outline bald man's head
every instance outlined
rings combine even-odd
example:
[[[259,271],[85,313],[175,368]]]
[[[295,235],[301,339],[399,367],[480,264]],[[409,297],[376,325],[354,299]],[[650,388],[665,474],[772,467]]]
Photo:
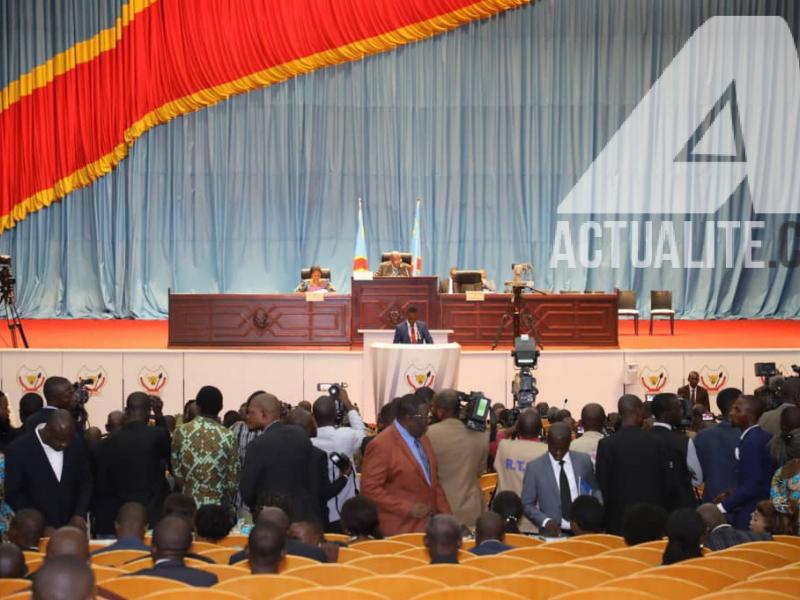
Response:
[[[22,578],[27,574],[27,569],[23,553],[16,545],[9,543],[2,543],[0,546],[0,579],[13,578]]]
[[[117,538],[128,537],[134,538],[142,540],[147,529],[148,519],[145,508],[142,504],[135,502],[127,502],[122,505],[117,514],[115,522],[115,527]]]
[[[73,439],[76,433],[74,420],[69,412],[62,409],[52,410],[45,427],[41,430],[40,435],[43,442],[52,448],[57,451],[63,451]]]
[[[263,523],[272,523],[281,528],[284,532],[289,530],[290,520],[284,511],[278,507],[270,506],[265,506],[260,511],[256,520],[256,525]]]
[[[154,529],[152,543],[152,554],[155,560],[166,558],[183,558],[186,554],[191,546],[192,542],[192,530],[187,520],[177,516],[168,516],[161,519]]]
[[[68,526],[59,528],[50,538],[46,550],[46,560],[62,556],[73,556],[86,562],[90,559],[89,545],[89,541],[84,531],[76,527]]]
[[[705,524],[707,529],[709,532],[721,525],[727,523],[726,518],[716,505],[712,503],[704,503],[697,508],[697,512],[700,516]]]
[[[36,573],[33,578],[33,600],[87,600],[95,598],[95,580],[93,572],[86,561],[70,556],[62,556],[46,560],[44,564]]]
[[[311,414],[307,410],[298,407],[291,412],[288,420],[289,424],[296,425],[304,430],[310,438],[316,437],[317,429],[315,421]]]
[[[325,395],[317,398],[314,403],[312,409],[314,418],[318,426],[321,427],[335,425],[336,421],[336,404],[334,399],[329,395]]]
[[[503,516],[493,511],[489,511],[482,514],[479,518],[476,524],[476,544],[480,544],[488,540],[496,540],[502,542],[505,536]]]
[[[638,396],[631,394],[625,394],[618,399],[618,412],[624,425],[630,425],[641,426],[643,419],[643,404],[641,400]]]
[[[30,508],[18,510],[11,520],[9,527],[8,534],[9,541],[15,544],[22,550],[38,550],[40,540],[43,535],[45,527],[45,521],[43,516],[38,510]]]
[[[431,563],[458,563],[458,551],[462,544],[461,525],[452,515],[436,514],[429,521],[424,538],[424,543],[428,550],[431,557]]]
[[[541,437],[542,425],[541,418],[537,411],[531,408],[530,408],[523,411],[519,416],[517,422],[517,433],[519,438],[524,439],[535,439]]]
[[[150,414],[151,402],[149,396],[143,392],[133,392],[127,397],[125,412],[128,420],[142,422],[147,420]]]
[[[286,532],[273,522],[263,522],[256,525],[251,532],[248,539],[248,554],[252,574],[271,574],[278,573],[279,567],[286,554]]]

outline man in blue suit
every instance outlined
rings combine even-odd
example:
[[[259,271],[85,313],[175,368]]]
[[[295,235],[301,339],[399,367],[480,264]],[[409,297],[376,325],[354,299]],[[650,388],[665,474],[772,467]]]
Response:
[[[722,512],[727,514],[729,522],[737,529],[748,529],[750,516],[759,501],[769,498],[771,478],[777,467],[769,451],[768,446],[772,436],[758,425],[758,421],[765,408],[763,401],[752,396],[741,395],[734,403],[731,412],[731,422],[742,431],[737,452],[738,461],[736,486],[718,506]]]
[[[742,432],[730,422],[730,412],[733,404],[742,392],[735,388],[726,388],[719,392],[716,399],[717,406],[721,413],[721,421],[714,426],[698,432],[694,440],[697,456],[702,468],[704,476],[704,483],[703,502],[713,502],[715,498],[724,492],[733,489],[736,485],[736,476],[737,462],[735,453]]]
[[[417,319],[418,312],[416,306],[410,306],[406,312],[406,321],[405,321],[396,326],[393,343],[412,344],[432,344],[434,343],[427,327],[426,323]]]
[[[503,519],[501,515],[493,511],[489,511],[482,514],[477,520],[475,536],[476,545],[468,551],[479,556],[488,555],[492,555],[513,549],[511,546],[504,543],[505,532]]]
[[[528,463],[523,480],[522,499],[524,513],[538,528],[544,535],[557,536],[562,533],[571,534],[570,513],[572,503],[579,495],[588,494],[601,499],[600,487],[594,474],[592,462],[588,454],[569,450],[572,432],[570,427],[565,423],[553,423],[547,433],[548,453]]]

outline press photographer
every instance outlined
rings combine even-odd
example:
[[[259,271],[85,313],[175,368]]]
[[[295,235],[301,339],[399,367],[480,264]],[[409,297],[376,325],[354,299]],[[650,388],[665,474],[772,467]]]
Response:
[[[355,463],[354,456],[366,434],[366,429],[362,418],[355,406],[351,403],[344,384],[331,384],[328,388],[328,395],[320,396],[313,405],[313,415],[317,425],[316,437],[311,438],[312,445],[328,453],[329,480],[335,480],[351,465]],[[328,502],[328,513],[331,524],[329,529],[333,532],[341,532],[340,510],[344,502],[358,493],[355,474],[351,473],[348,482],[342,490]],[[350,426],[341,426],[342,422],[347,422]]]
[[[434,395],[431,412],[434,422],[427,431],[439,468],[439,478],[454,516],[467,527],[474,528],[477,520],[483,510],[483,502],[482,493],[478,481],[485,468],[488,454],[489,433],[484,426],[484,431],[475,431],[460,420],[461,404],[457,390],[443,390]],[[483,398],[487,414],[489,402],[487,398]],[[473,413],[481,406],[476,406],[469,412]]]
[[[88,393],[85,387],[86,381],[74,384],[64,377],[54,376],[46,379],[43,388],[46,405],[27,419],[23,425],[24,431],[33,431],[38,425],[46,423],[53,410],[63,409],[69,412],[76,421],[79,431],[83,431],[86,426],[87,418],[84,406],[88,398]]]

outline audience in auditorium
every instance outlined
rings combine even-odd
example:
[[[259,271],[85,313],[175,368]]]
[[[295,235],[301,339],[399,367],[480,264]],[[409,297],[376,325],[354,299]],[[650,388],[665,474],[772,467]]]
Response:
[[[135,572],[135,575],[145,575],[176,580],[198,587],[210,587],[218,582],[217,575],[195,568],[186,566],[184,561],[193,541],[191,528],[185,519],[175,516],[166,516],[158,523],[153,531],[152,548],[151,552],[154,563],[153,567],[146,568]]]
[[[38,510],[31,508],[24,508],[16,512],[10,522],[7,537],[9,541],[17,546],[23,551],[38,551],[40,541],[44,533],[46,525],[43,515]]]
[[[72,526],[65,526],[58,529],[50,536],[45,553],[45,562],[57,557],[66,556],[76,557],[88,563],[90,557],[89,542],[85,530]]]
[[[745,530],[735,529],[726,519],[724,515],[714,503],[704,503],[697,508],[698,513],[704,522],[706,530],[706,534],[703,545],[710,550],[715,551],[722,550],[729,547],[754,541],[763,541],[772,539],[771,534],[765,532],[757,533],[751,530]]]
[[[248,536],[248,556],[252,575],[263,574],[277,574],[287,554],[286,543],[286,532],[273,522],[265,521],[255,526]]]
[[[26,562],[22,550],[12,543],[2,543],[0,546],[0,579],[15,578],[22,578],[26,576],[27,572]]]
[[[208,505],[200,506],[195,514],[195,528],[196,540],[215,544],[227,536],[235,523],[229,510],[221,505]]]
[[[722,417],[715,426],[699,431],[694,439],[694,444],[703,473],[704,484],[702,498],[704,502],[711,502],[725,491],[733,488],[736,484],[737,459],[735,453],[739,444],[741,433],[730,421],[730,410],[736,399],[741,395],[741,391],[735,388],[725,388],[719,392],[716,398],[716,403]]]
[[[330,395],[322,396],[315,401],[313,407],[313,419],[316,423],[316,433],[311,438],[311,443],[317,448],[325,452],[328,457],[335,453],[340,456],[346,456],[351,466],[355,464],[355,457],[366,434],[366,429],[362,417],[350,401],[346,388],[340,387],[336,398]],[[356,477],[351,473],[347,477],[343,488],[332,497],[328,496],[327,509],[323,515],[330,526],[325,529],[331,531],[341,531],[340,518],[340,511],[343,504],[358,493]],[[329,459],[325,462],[326,472],[326,479],[335,480],[342,476],[342,469]],[[349,426],[342,426],[336,421],[340,418],[345,418]],[[345,414],[341,415],[337,412],[339,403]]]
[[[429,404],[416,395],[405,395],[397,401],[395,422],[384,430],[368,447],[362,466],[362,493],[375,502],[378,507],[381,529],[384,535],[390,536],[400,533],[424,531],[430,516],[439,513],[450,514],[451,510],[439,478],[437,461],[431,443],[425,434],[428,428]]]
[[[731,412],[731,422],[742,431],[738,453],[738,462],[737,479],[735,489],[722,493],[723,499],[717,504],[721,511],[728,513],[730,522],[737,528],[746,529],[757,503],[761,500],[769,497],[771,479],[777,467],[769,452],[768,444],[772,437],[757,424],[764,409],[763,401],[752,396],[741,395],[734,403]]]
[[[644,502],[666,507],[671,506],[671,477],[665,445],[652,432],[642,431],[643,415],[642,401],[637,396],[625,394],[619,400],[617,405],[622,425],[615,434],[605,438],[599,442],[597,451],[596,474],[601,488],[606,517],[606,529],[608,533],[619,534],[622,529],[622,518],[629,506]]]
[[[520,528],[519,524],[523,516],[523,505],[519,495],[511,491],[503,491],[496,494],[491,505],[492,511],[496,512],[502,517],[504,524],[504,533],[520,533]]]
[[[532,461],[527,465],[524,477],[522,499],[525,514],[545,535],[554,536],[571,533],[570,510],[573,502],[580,494],[600,495],[599,486],[595,478],[591,460],[588,454],[570,451],[572,431],[566,423],[558,422],[551,425],[547,435],[548,453]]]
[[[438,514],[432,516],[427,525],[424,538],[424,544],[430,554],[431,564],[458,564],[458,553],[462,543],[461,523],[451,515]]]
[[[648,503],[639,503],[628,507],[623,517],[621,533],[627,545],[631,546],[661,539],[664,535],[668,513],[662,506]]]
[[[769,411],[769,406],[757,421],[763,430],[772,435],[781,435],[781,415],[786,409],[800,405],[800,377],[790,377],[785,379],[783,384],[780,388],[779,393],[781,404]]]
[[[477,555],[494,555],[512,549],[512,547],[504,543],[505,535],[504,519],[501,515],[493,511],[489,511],[483,513],[479,518],[476,525],[475,536],[475,546],[468,551]]]
[[[197,393],[196,404],[200,414],[191,421],[177,428],[172,440],[171,453],[171,462],[176,481],[184,493],[193,499],[198,507],[204,504],[218,504],[232,508],[239,479],[239,458],[237,445],[233,434],[219,423],[218,416],[223,406],[223,398],[221,392],[213,386],[205,386]]]
[[[576,536],[589,534],[604,533],[604,523],[605,515],[603,506],[601,502],[597,497],[588,495],[579,495],[573,502],[570,509],[570,524],[572,533]]]
[[[69,412],[62,409],[47,410],[47,422],[38,425],[14,441],[6,450],[6,467],[5,492],[8,503],[16,511],[26,508],[34,508],[41,512],[48,526],[59,527],[69,522],[85,528],[87,515],[92,495],[92,479],[89,459],[83,442],[76,434],[76,424]]]
[[[706,531],[705,524],[695,508],[679,508],[671,513],[666,523],[666,531],[668,542],[664,551],[662,562],[664,566],[702,556],[702,541]]]
[[[428,428],[427,436],[432,446],[439,472],[439,478],[453,514],[459,522],[470,528],[474,528],[476,521],[484,509],[483,496],[479,483],[480,476],[485,470],[487,462],[489,439],[489,430],[481,432],[469,429],[459,420],[460,412],[460,404],[457,390],[448,389],[438,392],[433,398],[431,411],[434,423]]]
[[[760,534],[783,535],[797,535],[797,520],[796,515],[789,514],[778,510],[771,500],[762,500],[757,503],[754,511],[751,513],[749,527],[752,532]]]

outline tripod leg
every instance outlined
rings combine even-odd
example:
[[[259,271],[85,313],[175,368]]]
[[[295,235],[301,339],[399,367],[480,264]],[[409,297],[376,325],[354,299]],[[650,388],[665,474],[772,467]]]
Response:
[[[16,348],[18,347],[18,343],[16,333],[16,328],[15,324],[12,319],[11,310],[11,305],[7,298],[3,298],[3,302],[5,309],[5,316],[7,325],[11,338],[13,347]]]
[[[537,347],[543,348],[542,344],[540,343],[538,333],[536,328],[535,319],[530,311],[526,309],[523,311],[522,316],[530,333],[535,341]]]
[[[12,318],[16,329],[18,329],[21,339],[25,348],[29,348],[29,346],[24,330],[22,322],[16,307],[15,303],[10,305],[13,312]]]
[[[491,349],[493,350],[497,347],[500,338],[504,329],[507,325],[513,318],[511,314],[507,311],[502,317],[497,329],[496,332]]]

